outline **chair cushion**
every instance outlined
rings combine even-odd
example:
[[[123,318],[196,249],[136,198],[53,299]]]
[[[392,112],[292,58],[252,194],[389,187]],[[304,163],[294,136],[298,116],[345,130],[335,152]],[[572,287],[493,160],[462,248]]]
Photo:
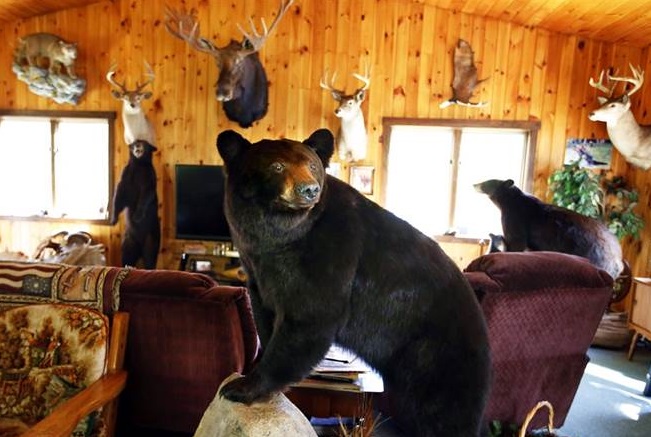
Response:
[[[61,304],[41,304],[11,308],[0,312],[0,433],[3,437],[2,423],[10,427],[20,427],[19,421],[30,427],[48,414],[59,404],[100,378],[106,372],[108,341],[108,318],[97,311],[77,306]],[[80,424],[74,435],[88,435],[96,416],[90,416]]]

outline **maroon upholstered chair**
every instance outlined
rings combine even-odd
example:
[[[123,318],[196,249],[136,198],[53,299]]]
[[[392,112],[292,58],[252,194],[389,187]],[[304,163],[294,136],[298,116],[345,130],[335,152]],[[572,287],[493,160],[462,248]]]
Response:
[[[581,257],[553,252],[488,253],[469,264],[464,273],[478,295],[487,322],[492,360],[492,387],[485,415],[487,421],[498,420],[507,423],[522,424],[528,412],[541,400],[547,400],[553,405],[555,413],[555,426],[560,427],[564,422],[589,359],[587,351],[612,294],[612,278]],[[538,414],[530,424],[535,427],[544,427],[547,418]]]

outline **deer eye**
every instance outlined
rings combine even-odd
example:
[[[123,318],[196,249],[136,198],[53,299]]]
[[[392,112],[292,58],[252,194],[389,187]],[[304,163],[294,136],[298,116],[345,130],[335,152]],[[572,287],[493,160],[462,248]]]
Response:
[[[285,169],[285,165],[283,163],[277,162],[275,162],[270,165],[270,169],[274,172],[276,173],[280,173]]]

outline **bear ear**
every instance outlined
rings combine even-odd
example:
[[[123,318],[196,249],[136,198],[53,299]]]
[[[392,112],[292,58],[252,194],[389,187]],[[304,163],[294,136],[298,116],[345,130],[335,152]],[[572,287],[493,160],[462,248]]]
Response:
[[[226,130],[218,135],[216,143],[218,151],[224,162],[227,165],[247,148],[252,144],[238,133],[232,130]]]
[[[319,129],[312,133],[309,138],[308,138],[302,142],[307,145],[315,151],[321,160],[325,169],[328,165],[329,161],[334,152],[334,135],[327,129]]]
[[[504,184],[505,187],[510,187],[514,185],[514,181],[512,179],[508,179],[506,180],[505,180],[503,184]]]

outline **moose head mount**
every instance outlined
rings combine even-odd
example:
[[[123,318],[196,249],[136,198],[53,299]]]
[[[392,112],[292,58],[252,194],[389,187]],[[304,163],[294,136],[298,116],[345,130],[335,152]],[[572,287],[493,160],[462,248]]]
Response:
[[[363,86],[354,91],[352,94],[346,94],[344,90],[335,88],[334,84],[336,77],[336,71],[328,80],[328,74],[327,69],[319,85],[324,89],[330,91],[333,98],[339,105],[334,111],[336,116],[341,119],[341,123],[337,139],[338,154],[341,161],[348,162],[357,161],[365,159],[368,139],[361,105],[365,98],[370,85],[370,70],[367,63],[364,75],[353,73],[354,77],[362,82]]]
[[[147,80],[141,84],[136,81],[136,87],[130,91],[126,86],[125,82],[119,83],[114,77],[116,72],[117,64],[113,63],[110,67],[106,75],[107,81],[117,88],[111,90],[113,97],[123,102],[122,113],[121,115],[124,127],[124,141],[129,146],[137,140],[145,141],[152,145],[156,144],[155,132],[150,122],[147,118],[141,106],[142,100],[151,98],[152,94],[150,91],[144,91],[145,87],[154,81],[155,75],[150,65],[144,60]]]
[[[463,39],[459,39],[454,51],[454,76],[452,85],[453,97],[439,104],[439,108],[445,108],[454,104],[469,107],[482,107],[487,105],[487,102],[472,103],[470,100],[476,87],[486,79],[478,80],[478,76],[477,69],[474,62],[474,53],[469,43]]]
[[[633,77],[614,76],[602,70],[598,82],[590,77],[589,84],[606,95],[597,97],[600,107],[589,114],[589,120],[605,122],[608,134],[614,146],[622,155],[626,161],[645,170],[651,168],[651,126],[642,126],[638,124],[631,110],[631,102],[630,97],[641,88],[644,82],[644,71],[629,64]],[[621,82],[631,83],[633,87],[622,94],[614,96],[616,85]],[[603,83],[605,75],[607,83]]]
[[[289,8],[294,0],[281,0],[279,10],[269,29],[262,18],[262,33],[258,32],[252,19],[248,18],[251,28],[251,33],[246,32],[238,23],[237,27],[245,38],[240,42],[233,40],[227,45],[220,48],[204,37],[200,36],[199,24],[194,15],[183,12],[179,12],[167,7],[166,14],[165,27],[171,34],[188,43],[190,47],[213,56],[220,71],[216,84],[216,100],[221,101],[224,110],[229,120],[237,122],[242,128],[247,128],[266,115],[268,107],[268,85],[266,73],[259,58],[258,52],[264,44],[269,34],[273,31]]]

